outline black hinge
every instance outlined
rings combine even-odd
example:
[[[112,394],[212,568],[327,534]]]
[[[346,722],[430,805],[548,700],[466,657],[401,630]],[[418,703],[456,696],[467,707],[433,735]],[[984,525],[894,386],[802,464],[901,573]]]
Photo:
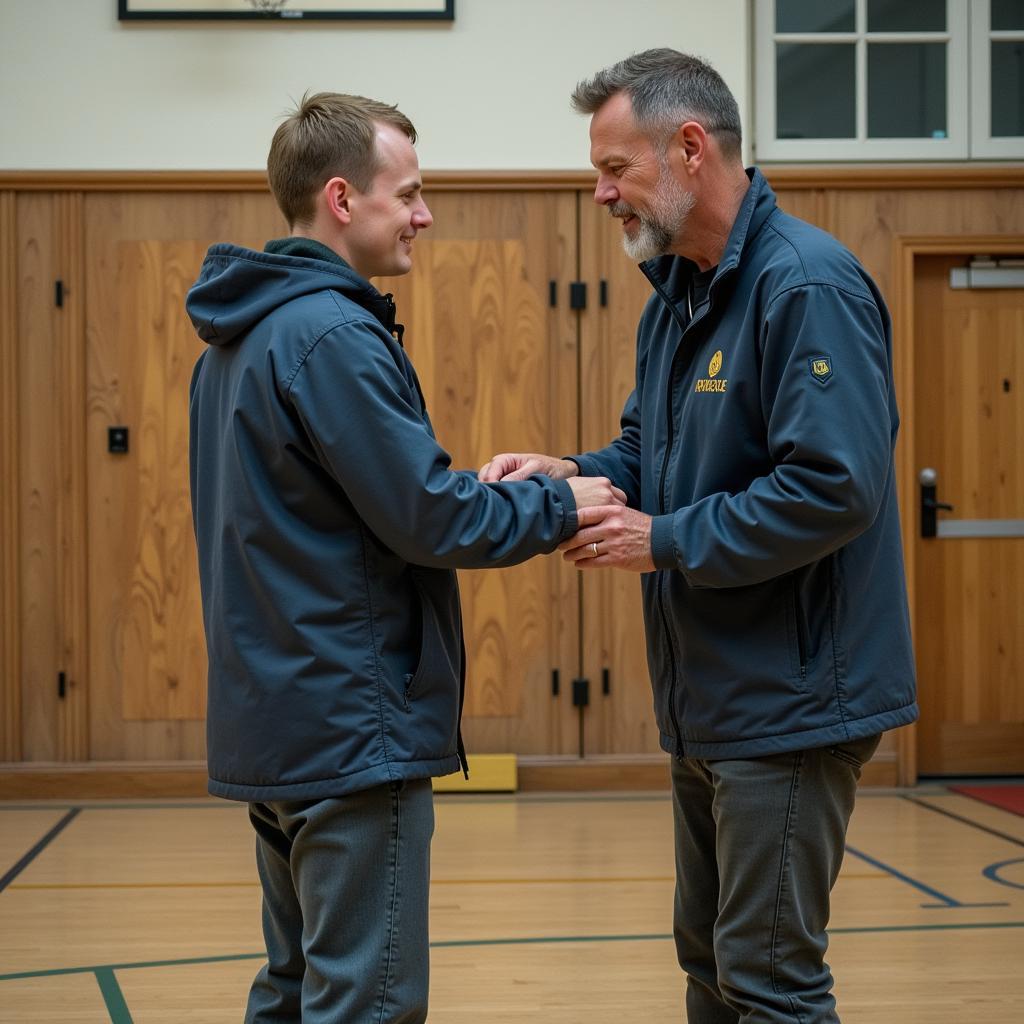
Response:
[[[64,285],[63,281],[59,279],[55,281],[55,306],[62,309],[64,302]]]
[[[62,671],[58,673],[57,684],[58,695],[59,699],[64,699],[66,696],[66,673]]]
[[[557,294],[558,290],[557,285],[557,281],[551,280],[549,283],[549,305],[552,309],[557,307]]]
[[[585,707],[589,705],[589,678],[578,678],[573,680],[573,707]]]
[[[607,280],[601,279],[599,286],[599,303],[601,307],[607,307],[608,303],[608,284]]]
[[[559,671],[556,667],[551,673],[552,691],[552,696],[555,697],[559,696],[560,684],[560,678]]]
[[[607,668],[602,668],[602,694],[606,696],[610,694],[610,670]]]
[[[570,283],[569,290],[570,308],[574,310],[581,310],[586,308],[587,300],[587,287],[585,282],[577,281]]]

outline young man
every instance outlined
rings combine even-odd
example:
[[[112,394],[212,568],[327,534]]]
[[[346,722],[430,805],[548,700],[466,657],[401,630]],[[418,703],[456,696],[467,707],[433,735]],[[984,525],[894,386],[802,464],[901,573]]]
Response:
[[[409,272],[415,237],[433,221],[421,193],[413,124],[395,108],[363,97],[321,93],[305,99],[274,135],[268,161],[269,182],[292,233],[257,252],[226,244],[212,246],[187,300],[188,313],[208,348],[196,364],[190,396],[191,487],[209,662],[208,756],[211,794],[248,802],[256,839],[268,960],[251,987],[246,1022],[416,1024],[427,1016],[429,847],[434,826],[430,777],[466,767],[459,727],[464,682],[464,658],[455,567],[506,566],[553,549],[577,530],[577,509],[623,499],[606,481],[553,481],[539,476],[519,484],[491,486],[449,468],[450,458],[434,439],[414,369],[405,354],[390,295],[380,295],[367,278]]]
[[[761,172],[742,168],[738,108],[720,75],[698,58],[664,49],[634,55],[577,86],[575,109],[591,115],[591,159],[599,174],[594,199],[622,222],[624,245],[655,288],[639,323],[636,386],[623,411],[621,436],[604,449],[566,460],[526,453],[497,455],[480,473],[487,480],[602,474],[627,491],[629,508],[581,510],[579,533],[561,547],[582,570],[609,566],[643,573],[644,608],[655,708],[663,746],[672,756],[677,878],[675,936],[679,962],[687,974],[687,1019],[700,1024],[819,1024],[838,1021],[825,954],[830,892],[840,869],[857,780],[883,731],[915,720],[917,711],[893,467],[898,420],[893,391],[890,322],[880,293],[854,257],[825,233],[781,212]]]

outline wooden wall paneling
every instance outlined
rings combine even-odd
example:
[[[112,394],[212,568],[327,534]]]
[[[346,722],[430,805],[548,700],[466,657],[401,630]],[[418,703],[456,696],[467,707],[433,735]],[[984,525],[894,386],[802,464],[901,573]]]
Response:
[[[81,367],[83,297],[80,250],[80,194],[50,194],[19,195],[17,203],[18,285],[17,299],[19,404],[17,421],[20,567],[20,617],[21,758],[32,761],[63,761],[83,757],[85,747],[85,708],[87,703],[84,508],[84,476],[80,457],[82,396]],[[65,677],[64,697],[58,694],[58,673]],[[65,287],[61,305],[57,301],[57,280]]]
[[[651,292],[650,283],[621,248],[621,224],[594,203],[589,193],[580,193],[580,252],[581,278],[589,284],[590,300],[581,317],[581,391],[580,414],[581,450],[601,448],[619,435],[619,417],[635,382],[636,327],[643,308]],[[582,572],[584,675],[590,679],[591,706],[587,736],[587,753],[603,755],[647,754],[660,750],[647,662],[639,574],[615,571]],[[601,281],[607,282],[607,307],[599,303]],[[603,681],[607,671],[608,693],[604,694]]]
[[[829,207],[826,190],[819,188],[796,188],[784,183],[774,188],[779,207],[790,215],[800,218],[825,230],[829,230]]]
[[[417,239],[411,275],[374,282],[383,290],[394,292],[408,350],[419,375],[437,437],[453,456],[453,467],[476,470],[497,451],[569,451],[575,444],[576,392],[575,321],[566,301],[575,244],[575,214],[572,194],[538,193],[427,195],[435,225]],[[460,571],[468,661],[468,683],[463,731],[470,752],[559,753],[576,749],[577,729],[571,706],[571,680],[578,672],[578,608],[575,573],[555,554],[509,569]],[[552,693],[552,671],[559,672],[559,695]],[[552,308],[548,289],[554,281],[558,300]]]
[[[954,163],[761,165],[773,188],[842,190],[847,191],[870,190],[998,189],[1019,190],[1024,170],[1021,163],[968,161]],[[211,193],[268,192],[265,173],[256,171],[0,171],[0,190],[28,191],[139,192],[179,193],[185,191]],[[592,191],[597,178],[593,170],[565,171],[423,170],[424,183],[432,194],[442,191]]]
[[[60,667],[59,645],[58,526],[57,520],[59,448],[56,425],[57,370],[54,286],[56,275],[54,196],[45,194],[17,197],[18,276],[17,283],[18,394],[26,400],[17,402],[17,426],[12,435],[18,443],[19,548],[19,624],[21,660],[19,677],[21,758],[27,761],[55,761],[60,759],[57,678]]]
[[[258,248],[285,229],[269,195],[131,194],[89,194],[85,210],[85,245],[88,261],[86,462],[89,480],[88,520],[90,637],[90,757],[97,761],[192,761],[204,758],[205,656],[187,478],[187,393],[192,367],[202,349],[182,305],[209,243],[228,240]],[[108,452],[107,433],[109,426],[129,427],[129,452],[121,455]]]
[[[16,194],[12,191],[0,192],[0,480],[4,481],[0,493],[0,761],[16,761],[22,758],[21,733],[20,582],[19,507],[21,488],[18,460],[20,393],[17,304],[18,298],[18,246]]]
[[[84,331],[85,309],[85,272],[82,229],[83,197],[79,191],[57,195],[55,212],[59,249],[58,276],[64,282],[64,294],[55,318],[58,342],[56,356],[58,406],[57,413],[59,478],[58,483],[59,618],[58,622],[59,662],[66,675],[65,695],[60,701],[63,760],[80,760],[88,755],[88,625],[85,448],[85,356]]]

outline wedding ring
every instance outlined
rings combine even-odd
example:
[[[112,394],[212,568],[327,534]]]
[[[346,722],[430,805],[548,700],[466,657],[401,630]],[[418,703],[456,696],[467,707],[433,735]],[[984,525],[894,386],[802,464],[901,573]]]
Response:
[[[593,557],[596,557],[598,554],[598,547],[597,542],[592,542],[589,546]]]

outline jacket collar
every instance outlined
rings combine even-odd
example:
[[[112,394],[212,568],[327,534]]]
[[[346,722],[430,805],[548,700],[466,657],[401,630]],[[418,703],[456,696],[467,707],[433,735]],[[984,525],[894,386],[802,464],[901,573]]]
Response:
[[[747,244],[756,236],[776,207],[775,194],[760,171],[755,167],[746,170],[751,183],[738,212],[710,288],[712,293],[720,279],[735,270],[739,264]],[[661,296],[672,305],[685,304],[690,279],[697,269],[695,263],[683,257],[668,255],[652,259],[640,264],[640,268]]]
[[[396,323],[396,307],[391,293],[382,294],[368,281],[364,278],[342,257],[332,249],[316,240],[304,237],[290,236],[285,238],[268,241],[264,248],[265,252],[299,258],[314,259],[333,264],[344,269],[358,286],[347,293],[351,299],[371,313],[382,325],[402,345],[404,325]]]

